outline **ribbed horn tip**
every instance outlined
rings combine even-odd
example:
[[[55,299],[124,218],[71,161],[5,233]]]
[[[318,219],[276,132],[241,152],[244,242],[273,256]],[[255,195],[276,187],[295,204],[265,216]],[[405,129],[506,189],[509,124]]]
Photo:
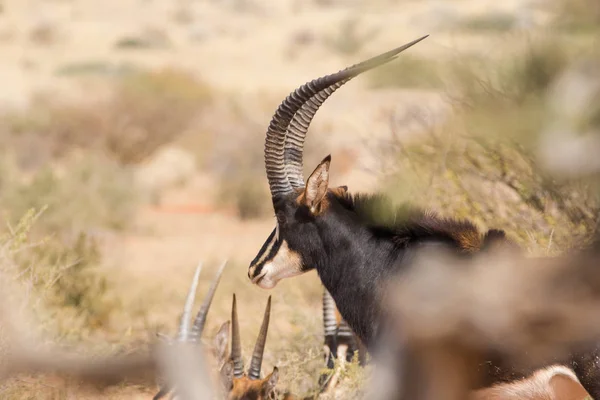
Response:
[[[270,319],[271,303],[271,296],[269,296],[262,323],[257,340],[255,346],[248,373],[250,379],[254,380],[260,378],[261,369],[264,351],[269,324]]]
[[[208,312],[212,303],[215,294],[223,272],[227,263],[226,259],[219,268],[212,282],[208,292],[205,297],[204,301],[200,309],[195,318],[193,326],[193,332],[196,336],[200,336],[204,329]]]
[[[404,51],[425,39],[430,36],[428,34],[396,48],[376,56],[375,56],[352,67],[347,68],[345,71],[350,71],[356,69],[353,73],[354,76],[387,63],[395,59],[400,53]]]
[[[242,377],[244,372],[243,370],[244,368],[242,356],[241,351],[241,342],[239,328],[239,323],[237,314],[236,296],[234,292],[233,297],[232,305],[231,326],[231,353],[230,357],[233,362],[234,370],[234,376],[238,378]]]
[[[202,262],[200,262],[197,267],[188,293],[186,299],[183,312],[181,318],[178,334],[178,338],[181,340],[186,340],[190,332],[191,314],[198,285],[200,273],[202,268]]]

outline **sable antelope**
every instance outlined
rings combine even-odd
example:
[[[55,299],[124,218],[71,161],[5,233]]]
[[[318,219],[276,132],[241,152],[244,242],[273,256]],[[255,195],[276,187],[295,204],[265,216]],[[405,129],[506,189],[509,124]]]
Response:
[[[221,277],[226,264],[225,261],[218,270],[205,297],[201,307],[190,327],[191,315],[199,280],[199,278],[202,267],[201,262],[197,267],[190,288],[187,295],[177,334],[172,339],[162,334],[157,334],[160,338],[168,342],[178,341],[183,342],[200,342],[205,325],[208,312]],[[162,398],[167,395],[173,390],[168,383],[162,383],[159,392],[152,398],[155,400]],[[220,332],[225,329],[226,324],[228,328],[228,321],[220,327]]]
[[[389,279],[407,270],[415,253],[422,249],[446,247],[460,255],[468,256],[487,249],[493,244],[506,241],[504,231],[494,230],[482,234],[470,221],[444,218],[408,205],[396,207],[382,195],[351,195],[345,186],[329,188],[330,155],[324,158],[305,181],[303,174],[303,145],[311,121],[323,102],[341,86],[360,74],[395,59],[399,53],[426,38],[425,36],[398,48],[330,75],[313,80],[294,90],[278,107],[267,129],[264,153],[266,172],[277,222],[275,228],[249,266],[248,277],[255,284],[266,289],[273,288],[279,280],[291,277],[316,269],[323,284],[334,300],[343,318],[369,350],[373,349],[381,332],[385,318],[382,306],[382,288]],[[600,398],[600,364],[596,348],[591,356],[574,356],[570,362],[583,385],[592,396]],[[490,371],[490,385],[499,379]]]

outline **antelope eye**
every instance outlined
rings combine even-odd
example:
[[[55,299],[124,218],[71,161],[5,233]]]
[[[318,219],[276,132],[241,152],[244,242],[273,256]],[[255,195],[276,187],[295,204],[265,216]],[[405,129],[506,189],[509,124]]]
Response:
[[[285,215],[286,214],[281,213],[277,213],[276,216],[278,224],[281,225],[286,223],[287,219]]]

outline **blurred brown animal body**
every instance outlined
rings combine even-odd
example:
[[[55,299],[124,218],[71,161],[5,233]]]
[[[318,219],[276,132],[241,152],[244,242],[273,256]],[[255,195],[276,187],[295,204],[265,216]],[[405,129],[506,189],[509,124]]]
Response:
[[[582,386],[574,372],[565,366],[559,365],[554,365],[544,369],[536,371],[533,375],[527,378],[514,382],[496,385],[490,388],[482,389],[475,392],[471,395],[469,400],[583,400],[587,398],[591,398],[586,390]]]

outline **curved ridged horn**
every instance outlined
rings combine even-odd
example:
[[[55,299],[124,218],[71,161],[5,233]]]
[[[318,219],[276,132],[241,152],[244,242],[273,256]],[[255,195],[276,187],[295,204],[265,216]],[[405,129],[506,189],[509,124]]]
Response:
[[[302,168],[303,148],[305,137],[309,126],[315,114],[326,99],[341,86],[361,73],[386,63],[396,58],[399,53],[426,38],[428,34],[407,44],[358,64],[352,66],[333,74],[315,79],[301,86],[291,93],[281,104],[276,111],[268,127],[265,143],[265,165],[272,198],[291,192],[294,188],[304,187],[304,181]]]
[[[244,368],[241,350],[241,343],[239,329],[239,324],[237,314],[236,297],[234,293],[233,296],[232,312],[231,321],[232,336],[231,343],[231,360],[233,361],[234,369],[234,377],[239,378],[243,376],[244,372],[243,370]]]
[[[267,336],[270,317],[271,303],[271,296],[269,296],[262,323],[258,337],[255,345],[253,354],[248,372],[248,375],[251,380],[258,379],[260,378],[260,374],[264,350]]]
[[[186,340],[190,334],[190,330],[191,314],[198,285],[199,277],[202,267],[202,262],[200,262],[197,267],[188,293],[186,299],[177,337],[178,340]]]
[[[335,336],[337,329],[337,322],[335,314],[335,304],[334,300],[329,292],[324,288],[322,304],[323,308],[323,312],[324,336]]]
[[[225,260],[218,270],[216,275],[212,283],[201,307],[194,320],[191,336],[197,339],[199,339],[203,331],[205,324],[207,316],[208,311],[210,307],[215,293],[221,277],[225,267],[227,263]]]

